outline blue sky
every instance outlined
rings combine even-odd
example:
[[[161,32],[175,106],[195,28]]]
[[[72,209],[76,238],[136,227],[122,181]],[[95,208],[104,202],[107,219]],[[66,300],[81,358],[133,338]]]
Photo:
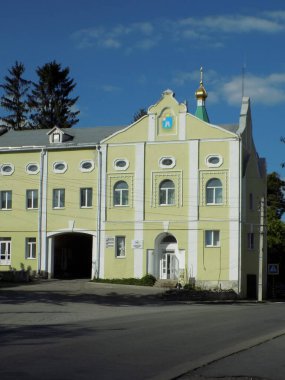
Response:
[[[80,97],[77,106],[80,111],[79,127],[129,124],[138,108],[151,106],[158,100],[164,90],[170,88],[175,92],[178,101],[188,100],[189,112],[194,113],[196,106],[195,91],[199,84],[199,67],[204,67],[204,83],[208,93],[207,108],[210,119],[213,124],[238,123],[242,90],[241,71],[245,66],[244,94],[251,97],[254,138],[260,156],[266,157],[269,172],[275,170],[284,177],[285,170],[280,165],[285,159],[285,145],[280,142],[280,137],[285,135],[284,121],[285,117],[285,0],[242,0],[238,1],[220,0],[205,0],[200,2],[191,0],[87,0],[76,1],[52,0],[47,1],[33,0],[15,0],[1,3],[0,24],[0,82],[17,59],[26,66],[26,79],[36,80],[35,69],[53,60],[70,67],[70,75],[77,84],[74,94]]]

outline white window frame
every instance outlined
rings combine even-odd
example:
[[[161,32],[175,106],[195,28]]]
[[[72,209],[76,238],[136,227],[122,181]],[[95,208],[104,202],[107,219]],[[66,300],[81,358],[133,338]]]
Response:
[[[87,188],[80,188],[80,208],[92,208],[93,204],[92,205],[93,197],[93,188],[89,187]]]
[[[211,178],[207,181],[206,186],[206,204],[209,205],[222,205],[223,203],[223,185],[222,181],[218,178]],[[210,186],[208,185],[211,180],[219,180],[221,184],[220,186]],[[221,202],[216,201],[218,200],[218,198],[217,189],[221,189]],[[212,196],[213,200],[212,202],[209,202],[209,190],[212,190],[213,194]]]
[[[159,159],[159,166],[164,169],[170,169],[175,167],[176,165],[176,161],[174,157],[170,156],[164,156]],[[172,161],[172,164],[168,165],[163,164],[164,159],[165,160],[168,159]]]
[[[2,165],[1,163],[0,170],[1,175],[5,176],[9,176],[13,174],[15,170],[15,168],[13,164],[9,163],[3,163]],[[6,172],[2,169],[5,168],[7,166],[8,166],[12,169],[11,170],[10,172]]]
[[[52,204],[53,209],[64,209],[65,207],[65,189],[63,188],[56,188],[58,189],[53,189],[53,193]],[[57,204],[55,204],[55,199],[57,198]],[[61,203],[62,201],[63,205],[61,207]],[[57,192],[57,196],[56,195]]]
[[[0,265],[11,265],[11,238],[0,238]],[[4,249],[4,255],[3,253],[2,249],[3,251]]]
[[[220,247],[220,230],[205,230],[205,247]]]
[[[26,192],[26,208],[29,210],[34,209],[38,209],[38,205],[39,201],[38,196],[38,189],[27,189]],[[29,207],[29,203],[28,200],[31,199],[31,207]],[[30,199],[28,196],[30,194],[32,195]]]
[[[161,181],[159,185],[159,205],[162,206],[173,206],[176,204],[175,197],[175,183],[170,179],[166,179],[162,181]],[[170,181],[173,185],[173,187],[170,187],[162,188],[163,183]],[[161,201],[161,197],[162,191],[165,195],[164,197],[166,201],[167,202],[163,203]],[[173,199],[173,202],[170,202],[171,199]],[[173,192],[173,195],[170,194]]]
[[[116,207],[124,207],[129,206],[129,186],[127,182],[122,180],[120,180],[116,182],[113,187],[113,206]],[[125,183],[127,186],[127,188],[119,188],[115,187],[120,183]],[[124,201],[125,197],[127,198],[127,202],[125,204]],[[118,198],[119,202],[117,204],[116,201]],[[118,194],[118,197],[115,195]]]
[[[0,209],[3,210],[11,210],[12,208],[12,190],[3,190],[1,191],[0,192]],[[5,205],[6,206],[2,207],[3,200],[3,196],[5,197],[4,201]],[[9,198],[8,196],[10,193],[10,199],[7,198]],[[10,206],[9,204],[10,202]]]
[[[223,159],[221,155],[219,154],[212,154],[208,155],[205,159],[205,162],[208,167],[220,167],[223,163]],[[209,162],[211,158],[218,158],[219,160],[217,164]]]
[[[26,239],[26,259],[32,260],[36,259],[36,238],[34,237],[29,237],[27,238]]]
[[[89,172],[93,171],[95,166],[94,161],[90,160],[82,160],[80,163],[80,171],[83,172]],[[83,168],[83,165],[86,163],[90,163],[91,165],[91,167],[87,169]]]
[[[113,161],[113,167],[115,170],[119,170],[124,171],[128,169],[129,165],[129,161],[125,158],[118,158]],[[117,166],[118,161],[119,162],[121,161],[125,162],[125,166],[121,167]]]
[[[30,162],[32,163],[28,163],[26,166],[26,173],[28,173],[30,175],[35,175],[39,173],[40,169],[39,165],[40,164],[36,163]],[[31,166],[35,166],[38,168],[36,169],[38,170],[34,171],[29,170],[30,165]]]
[[[126,256],[126,237],[121,235],[119,236],[115,236],[115,257],[119,259],[125,258]],[[119,244],[122,243],[124,244]]]
[[[56,161],[58,162],[54,162],[53,165],[53,172],[59,174],[65,173],[67,171],[68,167],[67,163],[63,161]],[[60,164],[64,165],[64,168],[62,169],[57,169],[56,166],[58,165]]]

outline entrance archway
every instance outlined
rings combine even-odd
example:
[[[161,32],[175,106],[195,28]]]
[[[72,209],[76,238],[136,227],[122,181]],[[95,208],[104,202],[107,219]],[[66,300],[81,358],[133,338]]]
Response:
[[[179,271],[178,248],[178,244],[176,238],[171,234],[167,233],[163,233],[158,236],[155,241],[155,250],[153,258],[154,259],[154,263],[153,267],[155,272],[155,277],[164,280],[177,280],[179,276]]]
[[[92,236],[87,234],[79,233],[64,233],[53,237],[54,241],[54,278],[91,278],[92,260]]]

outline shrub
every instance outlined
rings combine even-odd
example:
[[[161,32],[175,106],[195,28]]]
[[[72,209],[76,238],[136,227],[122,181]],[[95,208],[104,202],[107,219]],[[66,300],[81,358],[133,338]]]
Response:
[[[153,276],[148,274],[148,275],[143,276],[141,279],[133,278],[128,278],[100,279],[101,278],[98,279],[94,278],[93,280],[94,282],[105,283],[121,284],[130,285],[151,286],[153,286],[156,281],[156,278]]]

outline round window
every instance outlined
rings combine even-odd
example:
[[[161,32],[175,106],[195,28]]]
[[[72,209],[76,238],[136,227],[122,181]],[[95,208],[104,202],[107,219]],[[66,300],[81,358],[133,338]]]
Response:
[[[116,170],[127,170],[129,166],[129,162],[128,160],[123,158],[120,158],[115,160],[114,159],[113,166]]]
[[[115,164],[116,167],[120,168],[124,168],[126,165],[126,161],[124,160],[117,160]]]
[[[55,164],[54,168],[59,171],[63,171],[65,168],[65,164],[63,163],[59,163]]]
[[[219,163],[220,162],[220,158],[217,156],[213,156],[209,158],[208,161],[210,164],[214,164],[215,165]]]
[[[53,169],[55,173],[64,173],[67,169],[67,164],[64,162],[55,162],[53,165]]]
[[[161,157],[159,160],[159,166],[162,168],[173,168],[176,164],[175,158],[173,157]]]
[[[80,164],[80,170],[83,172],[89,172],[93,170],[94,166],[94,162],[90,160],[91,161],[87,160],[85,161],[81,161]]]
[[[38,165],[36,164],[29,164],[27,167],[27,171],[30,172],[34,173],[38,171]]]
[[[173,163],[173,159],[169,158],[164,158],[163,160],[162,158],[162,162],[161,160],[162,165],[167,166],[171,166]]]
[[[89,161],[85,161],[87,162],[83,162],[81,166],[82,168],[83,169],[88,170],[92,168],[92,163]]]
[[[222,157],[221,156],[217,154],[218,155],[210,155],[206,157],[205,161],[207,166],[212,167],[220,167],[222,165],[223,161]]]
[[[2,167],[2,171],[5,173],[10,173],[14,170],[13,169],[11,165],[3,165]]]

